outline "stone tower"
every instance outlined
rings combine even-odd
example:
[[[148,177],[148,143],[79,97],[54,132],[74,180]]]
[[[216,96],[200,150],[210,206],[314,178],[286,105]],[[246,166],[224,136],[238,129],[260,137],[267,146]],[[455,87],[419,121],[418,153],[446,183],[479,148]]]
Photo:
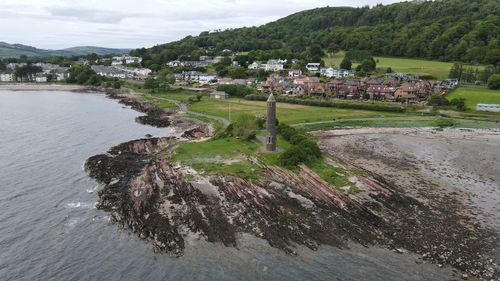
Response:
[[[276,151],[276,144],[277,140],[276,133],[276,100],[273,95],[272,93],[271,93],[267,101],[267,133],[268,133],[266,141],[266,147],[267,151]]]

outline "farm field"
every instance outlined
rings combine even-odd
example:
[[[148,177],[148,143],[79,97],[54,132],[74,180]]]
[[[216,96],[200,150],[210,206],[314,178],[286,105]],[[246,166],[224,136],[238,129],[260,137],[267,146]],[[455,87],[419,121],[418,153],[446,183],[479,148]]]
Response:
[[[465,100],[466,107],[474,111],[476,110],[476,105],[479,103],[483,103],[500,104],[500,90],[493,90],[485,88],[465,87],[459,87],[448,95],[447,98],[450,100],[454,98],[464,98]]]
[[[378,60],[376,68],[383,72],[390,66],[394,72],[399,72],[420,75],[430,75],[438,79],[445,79],[448,77],[449,71],[453,64],[453,62],[448,62],[434,61],[419,59],[389,57],[374,57],[375,60]],[[325,62],[327,66],[334,66],[338,67],[345,56],[345,52],[342,51],[324,58]],[[471,66],[481,69],[485,66],[477,65],[472,65],[464,64],[464,66]],[[353,68],[358,64],[353,63]]]

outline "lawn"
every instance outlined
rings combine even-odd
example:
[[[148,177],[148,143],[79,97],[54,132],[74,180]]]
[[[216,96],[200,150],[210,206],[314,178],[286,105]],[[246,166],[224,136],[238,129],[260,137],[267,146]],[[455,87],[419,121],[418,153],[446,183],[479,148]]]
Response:
[[[249,179],[255,179],[259,177],[261,170],[256,166],[246,160],[245,155],[255,155],[255,151],[261,146],[257,141],[244,141],[232,137],[210,140],[202,142],[191,142],[179,143],[172,160],[178,161],[185,165],[188,165],[203,174],[216,175],[221,175],[221,174],[238,176]]]
[[[188,103],[189,102],[189,98],[196,98],[197,93],[189,91],[184,91],[178,90],[180,91],[174,91],[162,92],[154,94],[156,96],[164,98],[176,100],[180,101],[184,103]]]
[[[430,75],[438,79],[444,79],[448,78],[449,71],[453,64],[453,62],[448,62],[434,61],[419,59],[388,57],[374,57],[375,60],[378,60],[377,67],[383,73],[388,67],[392,68],[394,72],[400,72],[409,74],[424,75]],[[334,66],[338,67],[343,59],[345,54],[346,53],[342,51],[335,54],[330,55],[324,59],[327,66]],[[485,66],[477,65],[472,65],[464,64],[464,66],[471,66],[481,69]],[[353,68],[357,65],[353,64]]]
[[[325,107],[318,107],[292,104],[282,103],[277,103],[277,116],[279,121],[289,124],[334,120],[335,119],[358,118],[375,118],[383,116],[405,116],[408,114],[402,113],[393,113],[348,109],[341,109]],[[239,116],[243,114],[249,114],[259,116],[265,116],[267,108],[266,103],[261,101],[250,101],[237,98],[233,98],[225,100],[217,100],[204,97],[201,102],[196,102],[188,106],[193,111],[223,117],[229,119],[229,113],[231,110],[231,119],[234,120]]]
[[[493,90],[485,88],[465,87],[459,87],[448,95],[447,98],[450,100],[454,98],[464,98],[465,100],[466,107],[474,111],[476,110],[476,105],[479,103],[483,103],[500,104],[500,90]]]

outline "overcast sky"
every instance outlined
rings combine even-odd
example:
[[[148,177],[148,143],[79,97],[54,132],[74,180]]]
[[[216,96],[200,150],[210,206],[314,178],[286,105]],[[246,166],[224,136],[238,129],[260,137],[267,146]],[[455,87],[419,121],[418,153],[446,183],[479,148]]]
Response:
[[[273,0],[108,0],[0,0],[0,41],[25,44],[41,48],[56,49],[78,46],[95,46],[125,48],[147,47],[180,39],[188,35],[198,35],[201,31],[260,25],[299,11],[312,8],[328,6],[358,6],[394,3],[398,0],[291,0],[287,1]]]

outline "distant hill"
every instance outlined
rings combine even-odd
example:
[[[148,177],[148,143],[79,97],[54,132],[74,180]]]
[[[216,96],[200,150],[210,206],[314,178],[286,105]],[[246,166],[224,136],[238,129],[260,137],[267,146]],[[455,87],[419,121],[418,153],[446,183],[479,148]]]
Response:
[[[285,58],[317,58],[322,55],[317,50],[332,52],[339,50],[368,50],[372,55],[431,59],[436,60],[472,62],[489,64],[499,60],[500,52],[500,9],[499,0],[447,0],[425,1],[418,0],[393,4],[359,8],[347,7],[324,7],[300,12],[261,26],[239,28],[216,32],[204,32],[197,36],[189,36],[181,40],[145,49],[133,50],[131,54],[142,56],[145,65],[160,65],[170,60],[174,60],[181,56],[189,56],[193,59],[208,52],[212,54],[220,54],[223,49],[229,49],[240,52],[249,52],[250,59]]]
[[[78,56],[87,55],[93,53],[100,55],[115,54],[127,54],[131,49],[124,49],[106,48],[90,46],[86,46],[76,47],[59,50],[50,50],[40,49],[30,46],[19,44],[9,44],[4,42],[0,42],[0,58],[17,58],[23,55],[30,56],[39,56],[43,57],[50,56]]]

